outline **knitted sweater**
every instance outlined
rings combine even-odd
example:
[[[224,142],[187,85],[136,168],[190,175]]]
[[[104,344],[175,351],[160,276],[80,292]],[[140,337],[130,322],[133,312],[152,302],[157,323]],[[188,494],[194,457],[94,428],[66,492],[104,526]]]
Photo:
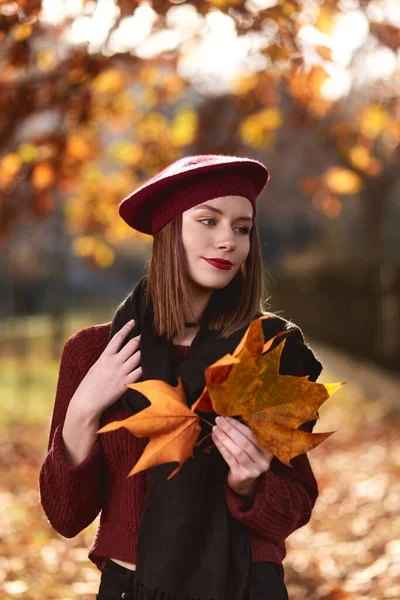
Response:
[[[110,322],[81,329],[67,341],[62,354],[50,431],[47,455],[41,468],[39,482],[41,504],[51,526],[64,537],[71,538],[80,533],[100,514],[100,522],[89,552],[89,559],[102,571],[108,556],[136,564],[136,551],[139,528],[150,478],[150,469],[130,477],[126,476],[142,454],[149,438],[137,438],[124,428],[98,436],[89,454],[80,464],[73,466],[66,460],[62,431],[68,405],[79,384],[91,366],[96,362],[108,343]],[[259,476],[256,496],[251,506],[231,489],[226,480],[224,486],[227,505],[232,515],[249,528],[253,562],[268,561],[281,564],[286,554],[285,539],[294,531],[308,522],[318,494],[318,489],[306,453],[291,461],[296,463],[295,475],[289,477],[283,472],[269,470]],[[99,428],[109,422],[127,418],[130,414],[122,407],[120,402],[116,402],[101,416]],[[176,364],[183,359],[189,347],[176,346]],[[298,375],[304,375],[299,367]]]

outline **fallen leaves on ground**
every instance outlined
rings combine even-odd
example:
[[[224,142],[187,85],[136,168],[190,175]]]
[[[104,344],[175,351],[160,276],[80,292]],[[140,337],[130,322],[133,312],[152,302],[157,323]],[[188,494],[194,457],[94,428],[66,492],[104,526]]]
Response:
[[[319,428],[323,422],[327,428],[335,424],[338,433],[311,453],[309,458],[318,483],[320,493],[309,524],[295,532],[287,541],[286,577],[290,597],[299,600],[398,600],[400,596],[400,517],[398,506],[400,495],[400,408],[386,403],[384,397],[378,400],[363,393],[357,385],[350,382],[334,402],[321,408]]]

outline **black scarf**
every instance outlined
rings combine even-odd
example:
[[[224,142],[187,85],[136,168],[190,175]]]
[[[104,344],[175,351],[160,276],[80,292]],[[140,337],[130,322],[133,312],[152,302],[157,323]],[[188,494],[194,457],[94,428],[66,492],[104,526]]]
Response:
[[[178,474],[167,480],[176,463],[163,464],[151,469],[150,484],[139,530],[134,597],[141,600],[244,600],[249,597],[252,556],[248,529],[231,515],[225,502],[224,483],[230,468],[216,447],[206,454],[203,449],[213,443],[210,436],[202,444],[194,448],[193,456],[186,461]],[[248,328],[242,328],[225,340],[209,330],[205,319],[192,343],[186,359],[175,369],[175,350],[172,342],[165,336],[157,336],[153,329],[153,313],[151,304],[146,308],[144,291],[147,277],[143,277],[131,294],[120,304],[111,323],[110,338],[130,319],[135,319],[135,326],[124,342],[141,333],[140,347],[141,351],[142,380],[160,379],[174,386],[178,384],[177,375],[181,377],[189,408],[202,392],[205,384],[204,369],[227,353],[232,353]],[[304,344],[300,328],[288,336],[281,360],[281,373],[290,373],[291,358],[307,351],[304,357],[310,361],[307,372],[313,370],[317,378],[322,367]],[[148,399],[136,390],[128,389],[119,400],[129,413],[134,414],[151,405]],[[269,339],[292,324],[277,315],[262,321],[265,339]],[[199,420],[201,426],[200,439],[210,432],[210,426]],[[214,424],[216,414],[198,413]]]

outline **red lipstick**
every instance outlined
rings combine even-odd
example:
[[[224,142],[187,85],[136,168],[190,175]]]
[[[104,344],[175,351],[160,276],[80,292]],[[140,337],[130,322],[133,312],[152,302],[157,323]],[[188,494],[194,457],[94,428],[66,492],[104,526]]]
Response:
[[[206,261],[215,267],[224,270],[229,270],[231,269],[233,265],[230,261],[226,261],[218,259],[210,259],[204,258]]]

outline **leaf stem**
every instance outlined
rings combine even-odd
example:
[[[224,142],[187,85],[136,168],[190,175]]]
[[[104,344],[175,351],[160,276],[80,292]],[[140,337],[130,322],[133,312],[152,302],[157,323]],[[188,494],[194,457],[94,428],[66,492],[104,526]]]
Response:
[[[210,427],[213,427],[213,424],[206,419],[197,414],[198,418],[206,423],[210,425]]]
[[[211,435],[211,432],[207,434],[200,440],[195,444],[196,447],[200,445],[205,439]]]
[[[199,419],[210,425],[210,427],[213,427],[214,425],[206,419],[202,417],[196,413]],[[240,422],[244,422],[243,419],[243,417],[240,417]]]

